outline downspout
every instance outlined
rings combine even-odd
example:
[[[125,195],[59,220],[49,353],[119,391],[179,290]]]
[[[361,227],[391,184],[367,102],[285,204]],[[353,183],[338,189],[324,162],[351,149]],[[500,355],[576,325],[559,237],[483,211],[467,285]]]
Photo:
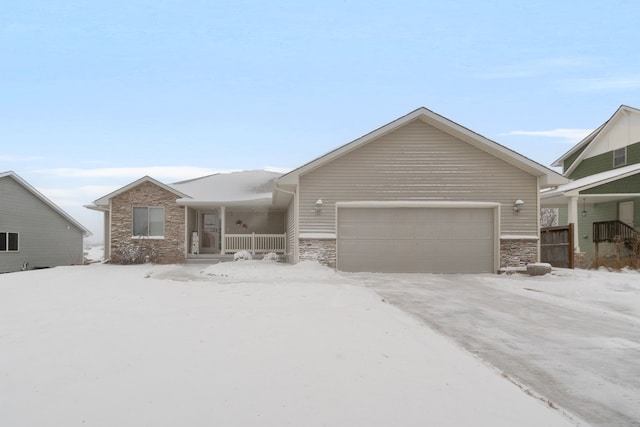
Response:
[[[298,241],[299,243],[298,234],[298,207],[297,192],[288,191],[283,189],[278,186],[278,182],[276,179],[274,187],[276,191],[280,191],[291,195],[293,196],[294,208],[294,231],[295,235],[293,237],[294,246],[293,251],[293,264],[296,264],[298,261]],[[286,251],[290,248],[285,247]]]
[[[541,220],[541,209],[540,186],[540,178],[538,175],[537,180],[537,220],[536,224],[537,224],[536,228],[537,232],[537,262],[541,262],[541,226],[540,228]]]

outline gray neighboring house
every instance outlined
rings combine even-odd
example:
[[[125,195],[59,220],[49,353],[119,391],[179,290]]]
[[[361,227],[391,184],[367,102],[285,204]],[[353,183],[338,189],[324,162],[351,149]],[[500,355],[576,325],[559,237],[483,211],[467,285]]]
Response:
[[[39,192],[13,171],[0,173],[0,273],[12,272],[28,269],[83,264],[83,238],[92,234],[64,211]]]

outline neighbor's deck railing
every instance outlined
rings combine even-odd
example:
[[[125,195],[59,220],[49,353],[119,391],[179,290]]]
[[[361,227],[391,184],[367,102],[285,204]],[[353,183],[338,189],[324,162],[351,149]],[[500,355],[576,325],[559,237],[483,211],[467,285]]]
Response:
[[[257,253],[267,253],[271,252],[280,253],[285,253],[286,247],[286,234],[259,234],[254,233],[250,234],[226,234],[224,237],[225,240],[224,253],[234,253],[242,250],[246,250],[254,254]]]
[[[608,242],[612,242],[618,239],[626,243],[637,239],[638,231],[621,221],[617,220],[611,221],[593,222],[593,243]]]

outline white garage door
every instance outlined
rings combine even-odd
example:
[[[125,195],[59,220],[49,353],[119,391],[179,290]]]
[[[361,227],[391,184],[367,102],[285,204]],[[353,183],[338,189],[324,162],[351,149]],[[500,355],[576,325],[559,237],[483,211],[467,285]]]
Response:
[[[494,272],[494,208],[476,208],[454,207],[439,208],[395,207],[338,207],[337,258],[338,270],[350,272],[415,272],[438,273],[467,273]]]

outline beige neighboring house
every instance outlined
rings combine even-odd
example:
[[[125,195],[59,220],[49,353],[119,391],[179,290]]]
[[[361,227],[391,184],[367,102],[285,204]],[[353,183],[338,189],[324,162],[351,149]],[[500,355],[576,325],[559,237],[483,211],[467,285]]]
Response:
[[[262,171],[253,171],[215,175],[168,186],[147,176],[96,201],[91,207],[105,212],[106,245],[112,260],[120,261],[127,248],[155,248],[145,256],[159,262],[180,262],[191,259],[220,259],[243,249],[257,254],[275,251],[292,264],[302,260],[315,260],[343,271],[467,273],[496,272],[502,267],[520,266],[539,260],[539,191],[566,183],[567,179],[545,167],[425,108],[421,108],[284,175]]]

